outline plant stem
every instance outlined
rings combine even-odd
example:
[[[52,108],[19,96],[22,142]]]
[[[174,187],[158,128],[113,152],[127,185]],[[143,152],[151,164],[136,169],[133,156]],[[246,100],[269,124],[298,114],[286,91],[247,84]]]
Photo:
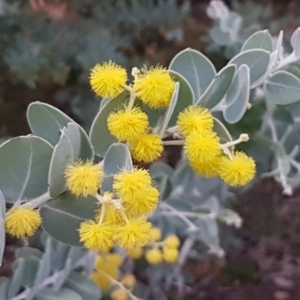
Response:
[[[122,283],[118,281],[108,274],[100,269],[96,268],[95,271],[100,273],[108,278],[113,284],[118,286],[119,288],[127,290],[128,292],[129,297],[133,300],[139,300],[139,298],[138,298],[131,293],[129,289],[125,288],[125,287]]]
[[[51,199],[51,198],[48,191],[38,197],[31,200],[21,205],[23,207],[30,207],[37,208],[42,205],[46,203],[47,201]]]
[[[197,228],[197,226],[188,219],[183,213],[178,211],[174,208],[165,202],[161,203],[160,202],[160,206],[164,207],[168,209],[181,219],[181,220],[185,222],[188,227],[192,230],[196,230]]]
[[[170,141],[163,141],[163,145],[167,146],[168,145],[184,145],[184,142],[186,141],[182,140],[172,140]]]
[[[132,89],[133,88],[127,85],[124,86],[127,91],[129,91],[130,95],[129,104],[128,102],[127,110],[131,110],[134,104],[136,97],[135,91]]]

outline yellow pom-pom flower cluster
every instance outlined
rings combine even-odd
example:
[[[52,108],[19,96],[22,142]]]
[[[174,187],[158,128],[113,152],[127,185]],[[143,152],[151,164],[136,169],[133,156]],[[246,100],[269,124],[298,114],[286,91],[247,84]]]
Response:
[[[130,151],[134,159],[139,162],[145,162],[147,163],[152,162],[159,157],[160,157],[163,150],[163,147],[161,139],[159,135],[157,134],[143,134],[136,139],[131,141],[130,146]]]
[[[8,211],[5,217],[5,228],[7,233],[15,237],[23,239],[32,236],[40,226],[42,221],[39,211],[29,206],[15,206]]]
[[[102,65],[98,64],[92,68],[90,75],[90,83],[93,91],[99,96],[103,98],[114,98],[121,94],[127,81],[127,74],[125,69],[111,61],[110,61],[103,64]]]
[[[111,134],[119,140],[123,142],[130,142],[130,151],[134,159],[139,162],[151,162],[158,158],[161,154],[163,150],[162,140],[158,134],[148,133],[149,127],[149,123],[148,116],[138,108],[127,109],[126,107],[122,109],[115,112],[110,113],[107,120],[107,125],[109,130]]]
[[[251,181],[255,174],[255,163],[252,158],[241,152],[232,153],[228,148],[224,151],[217,135],[213,130],[213,118],[208,109],[198,106],[189,106],[178,115],[177,123],[179,131],[185,138],[184,149],[191,166],[197,174],[210,178],[209,177],[219,176],[228,184],[232,186],[239,186],[244,185]]]
[[[134,275],[128,274],[121,275],[120,268],[123,262],[121,255],[117,253],[100,252],[98,255],[95,262],[94,269],[90,276],[93,281],[99,285],[102,290],[108,290],[112,299],[118,300],[127,299],[132,296],[131,291],[134,287],[136,283],[136,279]]]
[[[94,270],[91,274],[91,279],[99,285],[102,289],[106,289],[112,285],[112,281],[111,281],[110,277],[116,280],[119,278],[119,269],[122,264],[122,258],[119,254],[115,253],[102,253],[98,255],[94,266]]]
[[[147,215],[156,209],[159,198],[159,191],[153,186],[151,177],[147,171],[142,169],[135,168],[132,170],[123,170],[115,175],[113,184],[114,194],[106,192],[103,196],[99,195],[101,202],[101,207],[96,216],[95,221],[89,220],[81,223],[79,230],[80,241],[84,244],[85,247],[91,250],[98,250],[107,251],[112,248],[115,244],[129,251],[133,251],[147,244],[151,238],[151,223],[147,222]],[[117,200],[112,198],[117,196]]]
[[[134,82],[133,88],[141,100],[150,107],[155,109],[164,108],[168,107],[171,101],[172,95],[174,91],[175,87],[175,83],[172,79],[169,72],[163,67],[158,66],[153,68],[147,69],[143,69],[142,72],[137,75]]]
[[[124,108],[116,112],[112,112],[108,117],[107,122],[108,128],[111,134],[121,141],[125,142],[129,142],[136,139],[145,133],[149,126],[148,116],[143,112],[142,112],[140,108],[136,108],[128,109]]]
[[[175,263],[177,260],[179,255],[179,251],[178,249],[180,245],[180,240],[176,235],[172,235],[168,236],[164,241],[158,242],[161,238],[161,232],[159,228],[154,228],[150,229],[150,234],[151,238],[149,243],[147,244],[145,254],[145,258],[150,264],[154,265],[159,264],[163,262],[170,263]]]
[[[73,195],[86,197],[90,195],[96,194],[103,180],[104,176],[103,170],[99,165],[95,164],[91,161],[85,161],[79,160],[73,164],[69,164],[66,169],[64,174],[66,179],[66,185]]]

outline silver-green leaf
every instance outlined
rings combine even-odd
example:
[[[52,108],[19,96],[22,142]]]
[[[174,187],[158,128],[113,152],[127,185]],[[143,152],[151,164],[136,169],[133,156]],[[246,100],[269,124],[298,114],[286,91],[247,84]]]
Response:
[[[180,52],[174,57],[169,66],[169,70],[174,71],[180,74],[188,81],[192,88],[194,94],[195,100],[199,99],[202,94],[203,94],[214,78],[216,74],[215,68],[208,58],[201,53],[193,49],[188,48]]]
[[[247,39],[244,44],[241,50],[241,52],[242,52],[253,49],[261,49],[272,52],[273,50],[273,43],[272,38],[268,30],[264,30],[256,32]]]
[[[83,128],[68,116],[58,109],[48,104],[39,102],[34,102],[29,105],[27,112],[27,117],[29,125],[31,129],[34,134],[43,138],[49,142],[54,146],[58,143],[60,138],[61,132],[65,126],[69,123],[74,123],[79,128],[81,140],[80,155],[81,159],[88,159],[93,158],[94,152],[87,135]]]
[[[49,201],[39,209],[43,220],[42,227],[49,235],[61,242],[74,246],[82,246],[82,244],[79,240],[79,235],[78,230],[82,221],[93,220],[95,217],[96,211],[98,207],[96,199],[92,197],[85,198],[79,197],[79,198],[69,193],[65,192],[54,199]]]
[[[53,148],[47,141],[41,138],[30,135],[28,136],[23,136],[11,139],[0,146],[0,167],[1,171],[0,176],[0,188],[6,201],[6,202],[13,203],[18,200],[30,200],[39,196],[47,192],[48,186],[48,174]]]
[[[232,82],[235,73],[236,67],[233,65],[229,65],[225,67],[218,73],[205,92],[201,97],[196,103],[197,104],[204,106],[210,109],[216,106],[223,98],[227,92]]]
[[[266,96],[269,100],[275,104],[283,105],[290,104],[296,102],[300,100],[300,80],[294,75],[290,73],[283,71],[279,71],[274,74],[266,80],[264,85],[264,89]]]
[[[233,64],[237,66],[238,69],[241,65],[246,64],[248,67],[250,71],[250,81],[251,85],[254,83],[265,74],[269,65],[270,57],[270,53],[267,51],[260,49],[251,49],[253,50],[249,50],[242,52],[233,58],[228,64]]]
[[[91,142],[95,150],[95,154],[99,156],[103,158],[107,150],[117,139],[110,134],[107,124],[108,115],[112,112],[122,108],[124,104],[128,101],[129,97],[128,92],[124,92],[119,96],[114,99],[112,99],[103,106],[95,118],[92,124],[91,129],[89,134]]]
[[[65,181],[64,172],[68,164],[72,163],[79,157],[80,153],[80,132],[78,127],[73,123],[69,123],[63,130],[59,141],[56,145],[54,149],[50,164],[48,183],[49,183],[49,193],[51,198],[54,198],[65,191]]]
[[[234,100],[228,101],[229,105],[225,106],[223,113],[225,119],[228,123],[233,124],[239,121],[243,116],[246,110],[249,99],[250,93],[250,78],[249,69],[246,65],[242,65],[238,70],[233,81],[232,86],[235,90],[234,84],[238,86],[238,92]]]

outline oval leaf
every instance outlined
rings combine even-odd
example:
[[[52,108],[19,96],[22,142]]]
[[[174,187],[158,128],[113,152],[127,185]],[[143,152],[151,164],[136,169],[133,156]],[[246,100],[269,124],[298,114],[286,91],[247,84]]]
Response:
[[[172,71],[169,72],[172,74],[173,81],[174,80],[180,84],[177,102],[175,106],[171,117],[169,122],[168,127],[171,127],[176,125],[178,115],[182,110],[188,106],[193,104],[194,98],[193,92],[191,86],[184,77],[177,73]]]
[[[300,27],[298,27],[293,33],[291,37],[291,44],[294,50],[294,53],[297,58],[299,58],[300,56]]]
[[[48,141],[54,146],[58,143],[60,138],[61,132],[65,126],[69,123],[74,123],[79,128],[81,140],[80,155],[83,159],[88,159],[93,158],[94,154],[93,149],[90,143],[87,135],[83,128],[68,116],[58,109],[48,104],[39,102],[34,102],[29,105],[27,112],[27,117],[29,125],[31,129],[34,134],[43,138]]]
[[[82,296],[83,299],[94,300],[99,300],[100,296],[101,296],[101,292],[97,284],[87,277],[77,272],[72,272],[65,283],[64,286],[73,290]]]
[[[275,50],[279,51],[277,53],[277,60],[282,60],[283,58],[283,49],[282,45],[283,39],[283,31],[281,30],[278,35],[277,40],[275,46]]]
[[[0,299],[3,300],[10,300],[7,297],[8,289],[10,284],[10,280],[8,278],[4,277],[0,277]]]
[[[1,171],[0,178],[0,188],[5,198],[6,202],[12,203],[18,200],[29,200],[37,197],[47,192],[48,186],[48,174],[53,148],[48,142],[38,137],[32,136],[23,136],[21,137],[14,138],[4,143],[0,147],[0,167]]]
[[[241,52],[242,52],[253,49],[261,49],[272,52],[273,50],[273,43],[272,38],[268,30],[262,30],[264,31],[259,31],[250,36],[245,42],[241,50]]]
[[[200,98],[216,75],[215,69],[212,63],[204,55],[197,51],[189,48],[178,53],[173,59],[170,64],[169,69],[176,72],[180,74],[188,81],[192,88],[194,94],[195,100]]]
[[[37,293],[34,299],[37,300],[82,300],[84,299],[77,293],[76,292],[64,287],[57,291],[55,291],[50,288],[45,288],[40,292]]]
[[[3,257],[5,246],[5,236],[6,238],[5,229],[5,223],[4,223],[6,211],[6,205],[5,200],[3,194],[0,189],[0,267],[2,264]]]
[[[25,265],[25,258],[20,258],[14,261],[12,269],[13,269],[13,277],[8,289],[8,299],[10,299],[18,293],[26,281],[25,277],[24,279]]]
[[[256,49],[252,49],[254,50],[248,50],[239,54],[232,59],[228,64],[235,64],[238,69],[241,65],[246,64],[248,67],[250,71],[250,81],[251,85],[266,73],[268,66],[269,66],[270,56],[269,52],[268,52],[264,50]]]
[[[283,105],[290,104],[296,102],[300,99],[300,80],[295,76],[290,73],[283,71],[279,71],[265,81],[264,88],[265,93],[267,98],[271,101],[276,104]]]
[[[165,131],[169,123],[170,119],[172,116],[174,110],[177,103],[179,91],[179,88],[180,86],[178,82],[176,82],[175,87],[175,89],[173,93],[171,101],[165,113],[161,123],[160,127],[158,131],[161,136]]]
[[[223,112],[224,117],[227,122],[231,124],[233,124],[239,121],[243,116],[247,108],[248,100],[249,102],[250,90],[250,78],[249,69],[246,65],[242,65],[238,70],[232,85],[237,84],[238,86],[238,94],[237,94],[235,99],[227,106],[225,106],[225,110]]]
[[[214,117],[214,124],[213,131],[215,131],[220,139],[221,142],[224,143],[231,141],[232,141],[232,138],[229,132],[223,123],[218,119]]]
[[[3,254],[4,254],[5,244],[5,226],[4,219],[2,218],[0,218],[0,266],[2,266]]]
[[[82,246],[82,244],[79,240],[79,235],[78,231],[81,222],[90,219],[94,219],[96,211],[98,207],[96,199],[94,197],[82,198],[81,197],[77,198],[73,195],[69,193],[63,193],[55,199],[49,201],[39,209],[43,220],[42,227],[49,235],[61,242],[74,246]]]
[[[196,103],[206,107],[210,109],[216,106],[222,99],[227,92],[232,82],[234,74],[236,69],[234,65],[230,65],[225,67],[220,71],[202,96]]]
[[[114,175],[124,169],[128,170],[132,170],[133,169],[133,165],[131,155],[126,145],[125,145],[121,143],[118,143],[111,145],[107,151],[103,161],[103,169],[105,174],[105,178],[103,183],[102,185],[102,189],[106,191],[110,191],[112,190],[113,178]]]
[[[78,127],[73,123],[69,123],[63,130],[59,141],[55,147],[53,153],[50,164],[48,183],[49,181],[49,193],[51,198],[54,198],[65,191],[65,181],[64,172],[66,168],[69,163],[73,163],[79,157],[80,153],[80,143],[81,145],[80,136],[80,132]]]
[[[128,92],[124,92],[119,96],[107,102],[99,112],[95,118],[92,124],[91,129],[89,134],[91,142],[95,150],[96,155],[103,157],[110,146],[112,144],[116,141],[116,138],[111,135],[108,129],[107,124],[107,120],[108,116],[111,112],[122,108],[124,104],[128,101],[129,97]]]

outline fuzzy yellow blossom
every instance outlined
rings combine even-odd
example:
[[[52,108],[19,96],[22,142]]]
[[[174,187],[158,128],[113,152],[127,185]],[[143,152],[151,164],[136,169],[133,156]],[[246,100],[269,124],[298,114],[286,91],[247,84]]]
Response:
[[[140,247],[135,247],[128,249],[127,254],[129,258],[134,259],[138,259],[142,257],[143,253],[143,249]]]
[[[128,292],[128,290],[123,288],[119,288],[114,290],[113,290],[110,295],[112,300],[127,300],[129,295]]]
[[[147,251],[146,250],[145,256],[146,260],[151,264],[158,264],[162,262],[163,258],[161,250],[157,248],[153,248],[155,249],[151,249]]]
[[[179,238],[175,235],[169,235],[169,237],[168,235],[164,241],[164,246],[167,248],[178,248],[180,244],[180,242]]]
[[[122,284],[128,288],[132,288],[136,283],[136,279],[134,275],[130,274],[125,274],[122,279],[121,282]]]
[[[193,132],[194,131],[198,131],[207,130],[211,131],[213,127],[213,118],[211,114],[208,109],[200,106],[193,106],[191,105],[184,109],[179,115],[177,121],[177,125],[179,126],[179,130],[182,134],[187,135]]]
[[[232,186],[238,186],[245,185],[252,180],[255,174],[256,168],[255,163],[253,159],[242,152],[235,152],[232,158],[225,156],[224,155],[222,159],[220,165],[220,177],[228,184]]]
[[[129,222],[123,226],[119,226],[116,231],[115,236],[114,236],[117,242],[120,247],[125,249],[128,250],[134,247],[141,247],[145,245],[149,240],[149,231],[151,227],[151,223],[147,222],[143,217],[140,217],[140,218],[129,220]]]
[[[188,158],[192,163],[204,163],[210,161],[220,154],[221,150],[219,142],[219,139],[216,134],[212,131],[205,131],[195,132],[195,131],[187,136],[184,148]]]
[[[172,79],[168,70],[162,67],[158,66],[153,68],[147,69],[142,69],[142,70],[135,79],[134,83],[133,88],[137,94],[140,99],[151,108],[166,108],[170,103],[175,87],[175,83]]]
[[[125,69],[111,61],[109,61],[101,65],[99,64],[95,65],[91,70],[90,77],[90,83],[93,91],[98,95],[103,98],[114,98],[121,94],[127,81],[127,74]]]
[[[220,155],[216,156],[216,157],[209,161],[201,163],[197,162],[190,162],[190,164],[193,169],[197,175],[201,175],[206,177],[209,178],[214,177],[219,175],[219,172],[220,164],[222,156]]]
[[[132,198],[143,189],[151,185],[152,180],[147,170],[135,168],[134,169],[130,171],[126,170],[123,170],[114,176],[114,180],[113,187],[119,197],[126,201],[126,200],[130,201],[131,197]]]
[[[133,197],[129,198],[130,197],[124,197],[122,203],[125,209],[125,211],[130,213],[130,215],[136,216],[149,214],[150,213],[154,210],[156,209],[159,198],[159,190],[152,186],[143,186],[145,187],[141,187],[141,189],[139,192],[135,193]]]
[[[112,278],[117,280],[119,276],[119,268],[122,264],[122,258],[119,254],[115,253],[102,253],[97,256],[94,268],[95,271],[91,273],[91,279],[95,282],[103,289],[105,289],[112,285],[112,283],[110,279],[106,274],[110,276]]]
[[[73,195],[87,197],[88,195],[95,194],[99,188],[101,184],[104,177],[104,174],[102,170],[99,165],[95,164],[91,161],[86,161],[86,162],[79,160],[73,164],[69,164],[66,169],[64,174],[66,179],[66,185]]]
[[[145,133],[149,126],[148,116],[143,112],[142,112],[140,108],[133,108],[129,110],[125,108],[114,112],[110,113],[107,120],[107,125],[109,130],[112,135],[121,141],[125,142],[129,142],[139,138],[139,136]]]
[[[124,223],[124,220],[120,212],[121,211],[118,211],[113,203],[108,203],[110,204],[102,204],[101,208],[97,211],[96,217],[95,220],[98,221],[99,221],[103,207],[105,210],[105,212],[103,221],[108,224],[114,225],[118,225],[119,224]]]
[[[163,260],[168,263],[172,263],[176,262],[179,256],[179,251],[175,248],[169,248],[165,247],[163,250]]]
[[[152,227],[149,232],[150,240],[150,241],[155,242],[160,240],[161,238],[162,233],[161,232],[160,228],[154,227]]]
[[[135,140],[133,140],[130,144],[130,151],[134,159],[139,162],[144,162],[148,163],[153,161],[161,156],[163,149],[162,141],[161,140],[158,134],[144,134],[140,136]]]
[[[33,235],[41,224],[42,220],[39,211],[33,208],[28,206],[24,207],[21,206],[17,207],[17,206],[10,209],[7,213],[5,217],[5,226],[6,232],[15,237],[23,239],[26,237],[29,237]]]
[[[114,228],[111,224],[101,223],[103,224],[97,224],[96,222],[89,220],[91,221],[86,221],[81,223],[79,230],[80,242],[83,242],[85,247],[90,250],[98,250],[107,251],[111,249],[114,245],[113,238],[115,233]]]

